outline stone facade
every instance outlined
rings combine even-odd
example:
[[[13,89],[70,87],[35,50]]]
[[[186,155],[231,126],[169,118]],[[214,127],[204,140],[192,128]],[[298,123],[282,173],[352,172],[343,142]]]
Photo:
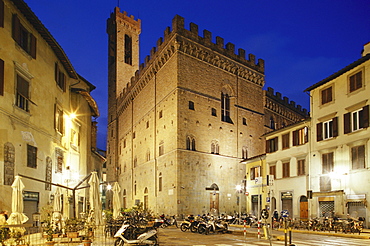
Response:
[[[236,55],[234,44],[230,43],[224,44],[223,38],[216,37],[216,42],[212,43],[212,33],[204,29],[202,37],[198,33],[198,26],[191,22],[189,30],[184,28],[184,19],[176,15],[172,22],[172,28],[165,29],[164,38],[160,38],[145,60],[144,64],[137,66],[136,62],[139,46],[137,41],[140,30],[140,21],[116,8],[108,20],[107,30],[112,51],[109,55],[109,80],[108,165],[108,180],[120,182],[123,192],[124,207],[130,207],[139,203],[156,212],[171,214],[206,213],[212,211],[227,213],[238,212],[238,196],[235,187],[245,181],[245,165],[240,163],[242,159],[264,153],[263,127],[264,117],[264,61],[260,59],[256,62],[255,56],[250,54],[246,60],[244,49],[239,49]],[[121,59],[122,54],[132,54],[132,59]],[[132,46],[125,46],[125,42],[131,42]],[[121,51],[116,47],[125,47]]]
[[[11,186],[15,175],[23,175],[31,178],[22,178],[25,188],[25,212],[32,221],[32,213],[39,211],[41,207],[47,204],[55,190],[55,186],[29,179],[33,178],[72,187],[93,170],[101,168],[104,158],[96,152],[92,151],[92,147],[96,147],[95,125],[92,121],[92,117],[98,117],[99,113],[96,103],[89,93],[96,88],[76,72],[62,49],[24,1],[18,1],[0,0],[0,77],[0,171],[0,208],[11,211]],[[81,212],[88,206],[84,202],[86,197],[85,190],[76,191],[76,205],[80,209],[76,212]],[[22,39],[18,38],[22,29]],[[64,189],[64,197],[69,196]],[[73,205],[66,203],[65,208]]]

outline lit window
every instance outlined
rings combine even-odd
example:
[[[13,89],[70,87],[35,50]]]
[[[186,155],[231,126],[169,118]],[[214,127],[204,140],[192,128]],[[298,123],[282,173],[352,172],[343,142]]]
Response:
[[[256,166],[258,167],[252,167],[250,170],[250,180],[254,180],[258,177],[260,177],[260,166]]]
[[[296,146],[304,144],[308,141],[307,139],[308,135],[307,133],[308,129],[309,128],[305,127],[298,130],[294,131],[293,132],[293,146]]]

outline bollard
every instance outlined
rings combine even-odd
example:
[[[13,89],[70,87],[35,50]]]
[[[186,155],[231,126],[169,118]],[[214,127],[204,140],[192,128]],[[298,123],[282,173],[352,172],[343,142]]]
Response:
[[[244,220],[244,238],[246,238],[246,220]]]
[[[284,236],[285,240],[284,241],[284,245],[287,246],[287,229],[286,218],[284,218]]]
[[[292,245],[292,231],[290,226],[289,229],[289,245]]]
[[[260,220],[258,220],[258,239],[260,239]]]

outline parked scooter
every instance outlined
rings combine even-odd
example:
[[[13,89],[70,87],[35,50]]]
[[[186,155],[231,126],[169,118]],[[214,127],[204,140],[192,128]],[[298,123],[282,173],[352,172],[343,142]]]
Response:
[[[158,243],[157,230],[153,227],[139,227],[134,225],[128,224],[123,224],[119,230],[118,230],[114,236],[115,237],[117,238],[114,244],[115,246],[132,245],[159,245]]]
[[[180,226],[180,230],[184,232],[188,230],[192,230],[190,229],[194,226],[191,225],[194,225],[195,221],[195,219],[193,215],[188,215],[188,217],[182,222]]]
[[[176,227],[177,229],[178,227],[177,221],[175,215],[171,216],[170,217],[169,219],[165,217],[165,215],[163,214],[159,217],[162,219],[164,223],[163,222],[162,227],[166,227],[168,226],[175,225]]]
[[[228,224],[226,221],[218,219],[216,220],[213,216],[211,217],[210,217],[206,223],[201,223],[198,227],[198,232],[201,234],[209,234],[209,232],[213,232],[214,233],[219,232],[226,233],[228,230]]]

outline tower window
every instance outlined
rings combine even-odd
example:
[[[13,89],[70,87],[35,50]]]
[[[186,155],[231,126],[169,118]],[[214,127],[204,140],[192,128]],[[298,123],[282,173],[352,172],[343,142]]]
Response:
[[[211,111],[211,115],[213,116],[217,116],[217,110],[214,108],[212,108]]]
[[[189,101],[189,109],[194,110],[195,110],[194,103],[193,101]]]
[[[130,64],[128,65],[132,65],[132,38],[126,34],[125,36],[124,51],[124,59],[125,63]]]

